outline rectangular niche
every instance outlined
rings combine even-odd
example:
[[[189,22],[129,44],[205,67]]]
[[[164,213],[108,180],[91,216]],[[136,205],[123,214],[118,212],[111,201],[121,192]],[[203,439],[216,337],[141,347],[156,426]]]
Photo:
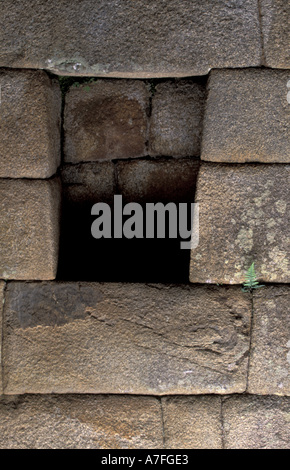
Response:
[[[166,216],[165,238],[146,238],[146,222],[144,214],[144,238],[114,238],[114,225],[112,225],[112,238],[101,238],[97,239],[92,236],[91,227],[97,216],[91,214],[93,205],[100,202],[105,203],[110,207],[113,221],[114,215],[114,195],[121,195],[123,206],[131,202],[137,203],[142,207],[145,215],[147,203],[161,203],[165,205],[170,202],[188,204],[188,221],[190,230],[190,204],[194,202],[196,179],[200,160],[193,158],[167,158],[151,159],[144,159],[109,162],[82,163],[74,165],[66,164],[62,167],[61,174],[63,186],[63,197],[58,280],[120,282],[188,282],[190,249],[181,249],[182,237],[170,238],[168,218]],[[123,215],[123,222],[131,216]],[[155,222],[155,235],[157,226]]]

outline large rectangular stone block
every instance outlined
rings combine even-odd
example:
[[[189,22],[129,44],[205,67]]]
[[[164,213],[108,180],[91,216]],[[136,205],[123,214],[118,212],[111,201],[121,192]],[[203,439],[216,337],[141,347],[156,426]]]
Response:
[[[118,183],[118,189],[126,202],[136,202],[140,203],[157,202],[173,202],[177,203],[182,202],[193,202],[194,195],[199,166],[199,159],[159,159],[157,160],[136,160],[128,162],[118,162],[116,166]]]
[[[0,262],[0,278],[5,279],[33,280],[54,279],[56,275],[58,256],[59,234],[60,199],[61,190],[59,180],[55,179],[48,181],[0,179],[0,237],[1,241]]]
[[[201,287],[135,284],[53,283],[9,283],[6,293],[4,317],[4,390],[6,394],[41,393],[109,393],[152,394],[232,393],[245,391],[249,348],[249,326],[251,311],[251,302],[249,297],[236,288]]]
[[[265,65],[274,68],[290,68],[290,55],[289,51],[290,35],[289,22],[290,24],[290,5],[288,0],[260,0],[261,8],[261,18],[264,47],[265,57]]]
[[[255,292],[254,299],[254,308],[251,355],[249,370],[249,380],[248,389],[250,393],[265,394],[290,395],[290,338],[290,286],[265,287],[259,292]]]
[[[63,396],[57,395],[29,396],[22,397],[7,397],[0,399],[0,449],[142,449],[162,448],[162,427],[161,410],[159,400],[153,397],[71,395]]]
[[[190,272],[190,281],[200,283],[211,283],[242,284],[245,280],[245,273],[254,261],[258,279],[268,282],[281,282],[286,283],[290,281],[290,266],[289,262],[290,254],[289,236],[290,228],[290,214],[287,210],[290,194],[290,165],[268,165],[254,164],[244,165],[203,163],[200,168],[195,201],[199,203],[199,245],[191,251]]]
[[[116,189],[115,176],[115,165],[111,162],[95,162],[91,163],[84,163],[73,165],[63,165],[61,169],[61,176],[63,191],[63,200],[71,205],[78,204],[87,204],[91,206],[98,202],[112,203],[114,198],[114,193]]]
[[[222,0],[218,2],[214,0],[187,0],[163,0],[147,2],[140,0],[82,0],[62,1],[52,0],[48,3],[42,0],[32,0],[23,7],[23,2],[12,0],[3,2],[1,13],[2,23],[5,27],[0,35],[0,67],[44,68],[60,74],[141,78],[148,77],[172,77],[202,75],[207,74],[210,68],[260,66],[261,47],[258,8],[258,2],[250,0]]]
[[[225,449],[289,449],[290,441],[290,430],[289,426],[290,406],[290,398],[280,397],[238,396],[228,398],[223,402],[224,434]]]
[[[208,95],[205,112],[201,158],[206,161],[223,162],[234,162],[239,163],[250,162],[283,163],[290,163],[290,108],[287,98],[287,84],[290,79],[290,72],[285,70],[247,69],[245,70],[216,70],[211,72],[208,87]]]
[[[189,397],[180,397],[165,397],[161,399],[162,401],[164,428],[164,433],[165,447],[168,449],[222,449],[222,433],[221,410],[221,398],[217,396]]]
[[[72,86],[66,96],[64,116],[64,134],[65,138],[64,151],[65,161],[75,163],[87,161],[106,160],[139,157],[146,155],[146,145],[148,129],[148,118],[147,113],[149,105],[149,91],[144,82],[129,80],[116,81],[110,80],[99,80],[94,83],[84,84],[77,87]]]
[[[57,80],[51,80],[44,71],[4,70],[0,71],[0,177],[17,178],[48,178],[55,173],[60,162],[60,131],[61,97],[60,88]]]
[[[179,81],[167,81],[157,85],[152,100],[152,112],[150,120],[149,147],[149,154],[153,156],[170,156],[177,157],[200,156],[200,145],[205,96],[205,84],[198,81],[188,80],[181,80]]]

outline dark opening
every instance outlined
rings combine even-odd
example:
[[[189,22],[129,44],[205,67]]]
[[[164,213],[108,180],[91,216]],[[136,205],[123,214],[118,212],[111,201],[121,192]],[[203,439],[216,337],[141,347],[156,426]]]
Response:
[[[83,281],[126,282],[163,282],[188,283],[189,271],[190,249],[180,249],[180,242],[184,241],[179,235],[177,239],[169,238],[168,216],[166,220],[165,238],[142,239],[138,238],[127,239],[127,238],[95,239],[91,233],[91,227],[94,220],[99,217],[91,214],[92,205],[98,202],[109,202],[100,197],[85,196],[80,190],[81,185],[78,181],[76,185],[82,197],[71,198],[67,197],[68,189],[73,188],[73,183],[63,181],[63,196],[58,279],[62,280]],[[128,196],[128,190],[126,196],[118,184],[116,184],[114,194],[123,194],[123,206],[129,202],[138,202],[142,207],[145,215],[146,202],[163,203],[174,202],[175,204],[188,203],[188,219],[190,223],[190,203],[194,202],[195,187],[198,164],[198,159],[176,160],[172,159],[171,163],[170,182],[166,180],[166,172],[162,173],[163,169],[162,162],[158,162],[158,184],[151,186],[150,194],[145,192],[141,199],[132,194]],[[122,162],[121,165],[137,165],[141,162]],[[186,178],[181,179],[180,168],[186,164],[182,171]],[[111,200],[110,205],[113,219],[113,201]],[[146,223],[144,219],[144,237],[146,233]],[[123,216],[124,221],[131,216]]]

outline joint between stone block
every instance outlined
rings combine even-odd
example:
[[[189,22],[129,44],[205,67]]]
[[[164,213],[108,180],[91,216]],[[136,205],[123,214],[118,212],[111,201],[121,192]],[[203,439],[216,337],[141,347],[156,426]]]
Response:
[[[258,16],[260,32],[261,50],[261,66],[266,66],[265,46],[264,43],[263,25],[262,20],[262,13],[261,0],[257,0],[258,8]]]

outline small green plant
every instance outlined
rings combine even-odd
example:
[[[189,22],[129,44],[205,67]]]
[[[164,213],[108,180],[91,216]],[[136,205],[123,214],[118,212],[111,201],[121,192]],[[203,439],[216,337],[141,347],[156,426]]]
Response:
[[[260,284],[259,283],[255,270],[255,263],[253,262],[245,274],[245,281],[243,284],[242,291],[245,292],[251,292],[255,289],[257,289],[265,286]]]
[[[154,94],[155,96],[156,90],[156,80],[152,79],[150,79],[149,82],[149,90],[153,98]]]

